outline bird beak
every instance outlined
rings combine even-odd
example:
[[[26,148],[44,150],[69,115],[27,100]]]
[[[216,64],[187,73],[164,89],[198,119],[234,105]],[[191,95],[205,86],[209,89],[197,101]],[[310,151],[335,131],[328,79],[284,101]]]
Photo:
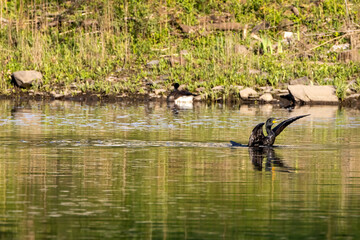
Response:
[[[278,119],[274,119],[273,122],[274,123],[276,123],[282,119],[280,118],[276,118]]]

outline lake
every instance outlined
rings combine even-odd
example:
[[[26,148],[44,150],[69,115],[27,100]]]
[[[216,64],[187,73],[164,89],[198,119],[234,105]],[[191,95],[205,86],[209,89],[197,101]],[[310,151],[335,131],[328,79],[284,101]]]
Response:
[[[251,106],[245,105],[198,104],[191,109],[177,110],[160,103],[133,104],[125,103],[107,104],[54,101],[50,102],[21,102],[2,100],[0,104],[1,113],[0,122],[0,239],[345,239],[360,239],[360,111],[336,106],[309,106],[297,107],[291,111],[270,105]],[[229,139],[246,144],[254,126],[272,116],[284,119],[303,114],[312,114],[291,124],[278,137],[274,148],[257,151],[244,147],[230,148]]]

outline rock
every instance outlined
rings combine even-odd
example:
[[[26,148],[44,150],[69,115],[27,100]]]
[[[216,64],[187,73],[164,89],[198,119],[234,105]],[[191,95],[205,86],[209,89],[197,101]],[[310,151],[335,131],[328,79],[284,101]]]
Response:
[[[196,92],[203,92],[207,89],[204,87],[198,87],[200,88],[196,88]]]
[[[69,87],[71,88],[69,89],[77,89],[77,85],[75,83],[71,83]]]
[[[154,92],[157,96],[158,95],[168,92],[164,89],[155,89]]]
[[[352,89],[348,88],[346,90],[346,94],[349,95],[353,94],[354,93],[355,93]]]
[[[128,94],[126,93],[123,93],[119,94],[115,97],[120,98],[124,98],[128,97]]]
[[[106,78],[106,81],[113,82],[115,82],[119,81],[119,78],[115,76],[110,76]]]
[[[222,86],[216,86],[211,89],[214,91],[223,91],[224,89],[224,87]]]
[[[153,60],[149,62],[146,64],[146,68],[147,67],[151,68],[156,66],[159,65],[159,60]]]
[[[348,85],[348,89],[349,89],[353,92],[351,93],[355,93],[358,92],[357,87],[358,85],[356,80],[350,80],[352,81],[348,82],[347,87]]]
[[[194,101],[200,101],[204,99],[205,99],[204,95],[199,95],[194,97]]]
[[[56,98],[54,99],[58,99],[63,97],[66,95],[59,93],[55,93],[57,92],[53,91],[51,92],[50,93],[51,97]]]
[[[265,93],[269,93],[274,89],[270,86],[263,86],[265,87],[260,87],[260,90],[264,92]]]
[[[254,39],[261,42],[262,40],[262,38],[258,36],[254,33],[251,33],[250,36]]]
[[[67,89],[65,89],[63,93],[64,96],[67,97],[71,97],[72,95],[72,91]]]
[[[284,32],[283,35],[283,42],[285,43],[289,43],[289,44],[298,38],[297,34],[292,32]]]
[[[182,55],[179,57],[171,56],[169,60],[170,65],[173,67],[179,64],[179,65],[184,66],[186,65],[186,61],[183,57]]]
[[[245,55],[249,54],[249,50],[246,47],[246,46],[238,44],[237,43],[234,47],[234,53],[237,54],[241,55]]]
[[[257,97],[258,95],[258,94],[254,89],[250,88],[248,88],[248,87],[240,91],[240,96],[242,99],[246,99],[245,100],[250,98],[251,97]]]
[[[346,44],[337,44],[332,46],[329,51],[332,52],[338,52],[350,49],[350,44],[348,43],[344,43]]]
[[[274,99],[273,98],[271,93],[266,93],[262,95],[261,95],[259,99],[266,102],[270,102]]]
[[[41,83],[42,81],[42,75],[40,72],[31,70],[32,71],[20,71],[14,72],[11,76],[14,83],[16,83],[17,86],[23,88],[29,88],[36,82]]]
[[[296,101],[309,102],[335,103],[339,101],[338,97],[336,95],[336,90],[334,86],[327,85],[325,86],[318,86],[296,85],[290,85],[289,84],[288,89],[290,93]]]
[[[160,98],[163,96],[159,95],[158,95],[154,93],[149,93],[149,97],[152,98]]]
[[[354,93],[356,94],[352,94],[346,97],[345,96],[345,100],[352,100],[355,99],[353,100],[358,99],[360,98],[360,93]]]
[[[83,92],[80,90],[74,90],[72,91],[71,92],[72,97],[73,96],[81,94]]]
[[[45,93],[44,92],[40,92],[39,91],[35,92],[35,95],[38,96],[45,96]]]
[[[309,78],[306,76],[303,77],[291,80],[289,84],[292,85],[297,85],[301,84],[304,85],[308,85],[310,82]]]
[[[294,15],[298,17],[300,14],[299,10],[294,6],[289,7],[291,8],[291,10],[294,14]]]
[[[286,89],[273,89],[272,93],[277,94],[281,94],[281,95],[285,94],[289,94],[289,91]]]

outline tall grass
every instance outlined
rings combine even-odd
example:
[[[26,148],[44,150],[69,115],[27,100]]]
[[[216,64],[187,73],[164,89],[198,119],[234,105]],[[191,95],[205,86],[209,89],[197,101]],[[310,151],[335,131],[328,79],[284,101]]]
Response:
[[[233,85],[252,86],[270,85],[278,87],[294,78],[308,76],[314,83],[329,84],[325,79],[332,79],[331,83],[344,87],[349,80],[357,79],[360,71],[358,64],[349,65],[337,62],[333,55],[327,54],[329,47],[337,42],[332,42],[314,50],[306,57],[301,57],[302,45],[287,45],[281,42],[282,31],[276,27],[285,19],[295,22],[294,26],[287,30],[298,33],[298,38],[310,45],[316,45],[328,41],[336,30],[338,33],[347,18],[358,21],[359,0],[352,1],[352,7],[347,13],[343,0],[324,0],[316,7],[310,2],[257,0],[245,1],[232,0],[226,1],[215,0],[210,2],[181,0],[143,1],[114,0],[76,1],[44,0],[0,0],[0,18],[6,20],[0,21],[0,92],[11,93],[10,75],[13,71],[34,69],[42,72],[45,80],[39,90],[47,91],[68,89],[75,84],[78,90],[110,94],[115,94],[126,91],[144,93],[143,82],[153,80],[155,88],[169,88],[174,81],[186,84],[192,92],[199,86],[205,87],[208,96],[215,98],[222,94],[230,94]],[[221,17],[226,14],[231,16],[229,21],[255,25],[265,20],[270,24],[270,28],[259,32],[260,41],[254,39],[250,36],[244,37],[241,32],[219,31],[185,34],[180,31],[176,23],[191,25],[205,24],[200,20],[212,15]],[[171,56],[179,56],[183,49],[189,53],[182,56],[185,61],[183,65],[170,66],[167,59]],[[296,5],[301,11],[301,16],[296,16],[288,9],[289,5]],[[248,48],[248,54],[238,53],[234,50],[238,44]],[[218,85],[225,86],[224,93],[214,93],[210,89]],[[145,64],[151,60],[159,60],[160,64],[152,68],[147,68]],[[300,38],[300,31],[305,25],[308,30],[307,35],[315,37]],[[254,74],[252,70],[260,70],[260,74]],[[113,80],[108,80],[111,75]],[[343,42],[349,41],[345,38]]]

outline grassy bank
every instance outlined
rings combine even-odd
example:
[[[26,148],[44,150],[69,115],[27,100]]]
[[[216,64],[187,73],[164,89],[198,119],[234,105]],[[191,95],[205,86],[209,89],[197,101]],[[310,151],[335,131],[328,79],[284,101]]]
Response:
[[[202,86],[204,97],[212,99],[230,97],[236,85],[257,87],[270,85],[276,88],[284,88],[289,81],[306,75],[313,84],[327,84],[336,85],[339,98],[344,98],[349,86],[354,93],[360,90],[360,60],[356,49],[360,47],[360,25],[360,0],[285,1],[256,0],[204,1],[171,0],[153,1],[127,1],[111,0],[79,1],[19,0],[13,1],[1,0],[0,51],[0,93],[5,94],[12,94],[15,90],[10,77],[12,72],[20,70],[39,70],[44,76],[43,85],[33,86],[32,90],[50,92],[68,92],[75,94],[82,92],[93,92],[101,94],[143,94],[156,89],[169,89],[174,82],[185,84],[191,92]],[[355,49],[350,57],[342,57],[342,49],[335,51],[333,46],[346,46],[341,44],[346,44],[347,49]],[[225,23],[237,23],[231,30],[224,30]],[[223,85],[224,91],[213,91],[212,87]],[[284,39],[284,32],[292,32],[292,38]],[[153,60],[158,60],[154,65],[147,64]]]

